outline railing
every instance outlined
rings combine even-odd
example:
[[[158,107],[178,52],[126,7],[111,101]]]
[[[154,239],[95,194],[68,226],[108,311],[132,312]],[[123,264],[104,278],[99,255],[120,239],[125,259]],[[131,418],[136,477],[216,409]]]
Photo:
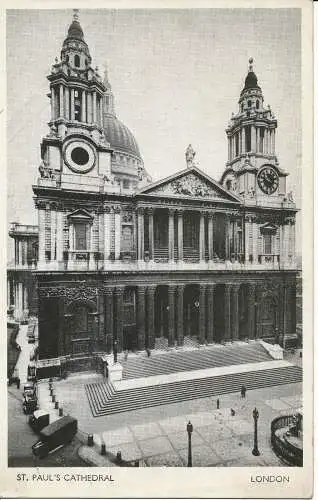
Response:
[[[283,440],[281,436],[277,435],[277,430],[284,428],[288,428],[292,426],[294,422],[294,415],[287,415],[283,416],[280,416],[274,419],[271,423],[271,444],[273,449],[276,454],[290,465],[299,466],[301,467],[303,464],[303,452],[298,448],[293,446],[289,443]]]
[[[280,260],[280,256],[275,254],[262,254],[258,255],[258,262],[261,264],[279,264]]]

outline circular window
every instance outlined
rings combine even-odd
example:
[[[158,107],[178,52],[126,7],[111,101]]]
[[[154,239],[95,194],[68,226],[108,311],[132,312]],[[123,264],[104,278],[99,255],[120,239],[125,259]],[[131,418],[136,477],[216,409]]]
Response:
[[[89,160],[89,156],[88,152],[84,149],[80,147],[77,147],[72,150],[71,155],[72,160],[77,164],[81,166],[83,166],[87,164]]]
[[[75,172],[81,173],[85,173],[90,171],[94,167],[96,159],[94,149],[85,141],[81,141],[77,140],[67,144],[64,151],[64,156],[65,162],[69,168]]]

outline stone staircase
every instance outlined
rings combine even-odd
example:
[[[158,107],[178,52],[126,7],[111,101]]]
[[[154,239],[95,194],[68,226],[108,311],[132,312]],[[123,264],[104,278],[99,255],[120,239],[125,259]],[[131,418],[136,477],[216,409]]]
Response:
[[[141,387],[115,391],[113,386],[108,383],[87,384],[85,387],[93,417],[105,416],[162,405],[209,397],[217,397],[228,393],[239,392],[243,383],[248,391],[267,387],[302,382],[302,368],[291,365],[283,367],[215,376],[191,380],[173,382],[159,385]]]
[[[127,360],[119,360],[123,367],[123,379],[137,378],[188,371],[225,366],[266,361],[273,360],[259,342],[252,342],[249,344],[242,344],[236,343],[229,345],[208,346],[190,350],[181,350],[172,351],[161,354],[153,354],[149,357],[143,356],[128,356]],[[190,337],[189,339],[189,347],[192,346]],[[166,344],[162,344],[162,349]]]

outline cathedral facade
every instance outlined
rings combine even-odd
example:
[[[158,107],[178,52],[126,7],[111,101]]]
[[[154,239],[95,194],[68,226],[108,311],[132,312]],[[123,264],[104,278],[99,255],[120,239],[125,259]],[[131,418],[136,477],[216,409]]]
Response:
[[[38,238],[36,279],[38,288],[39,351],[39,375],[48,366],[52,375],[64,364],[76,364],[79,359],[98,359],[114,351],[178,347],[187,342],[201,344],[220,343],[251,339],[261,339],[281,343],[296,333],[295,203],[286,186],[287,173],[278,164],[275,147],[276,118],[269,106],[265,108],[262,90],[254,72],[252,59],[238,102],[237,113],[232,115],[226,131],[228,143],[228,160],[219,183],[199,168],[191,144],[186,151],[184,168],[167,178],[152,182],[143,162],[138,145],[132,133],[116,116],[113,93],[107,74],[102,77],[92,65],[92,59],[76,12],[62,47],[60,58],[56,60],[48,77],[51,114],[48,133],[41,142],[41,162],[37,184],[33,186],[35,208],[38,213]]]

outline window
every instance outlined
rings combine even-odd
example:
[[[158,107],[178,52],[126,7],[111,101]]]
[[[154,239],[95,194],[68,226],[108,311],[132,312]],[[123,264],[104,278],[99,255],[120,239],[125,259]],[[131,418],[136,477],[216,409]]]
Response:
[[[231,180],[227,180],[226,183],[226,187],[229,191],[231,189],[232,185],[232,181]]]
[[[75,55],[74,59],[74,63],[75,67],[79,67],[80,65],[80,59],[79,55]]]
[[[256,109],[259,109],[259,100],[257,100],[256,103]]]
[[[264,127],[260,128],[260,133],[259,148],[259,152],[262,153],[263,153],[263,149],[264,137],[264,128],[262,128]]]
[[[264,254],[268,255],[272,254],[272,234],[266,233],[263,235],[264,249]]]
[[[86,223],[75,223],[74,225],[75,241],[75,250],[86,251],[88,250],[89,244],[88,246],[89,240],[89,225]]]
[[[239,153],[239,137],[238,133],[236,134],[235,135],[235,151],[237,157]]]
[[[81,95],[82,95],[81,91],[77,90],[75,90],[74,93],[74,116],[76,121],[81,121]]]
[[[129,189],[130,185],[130,183],[129,179],[123,179],[123,188],[125,189]]]
[[[251,107],[251,100],[248,100],[248,107]]]

